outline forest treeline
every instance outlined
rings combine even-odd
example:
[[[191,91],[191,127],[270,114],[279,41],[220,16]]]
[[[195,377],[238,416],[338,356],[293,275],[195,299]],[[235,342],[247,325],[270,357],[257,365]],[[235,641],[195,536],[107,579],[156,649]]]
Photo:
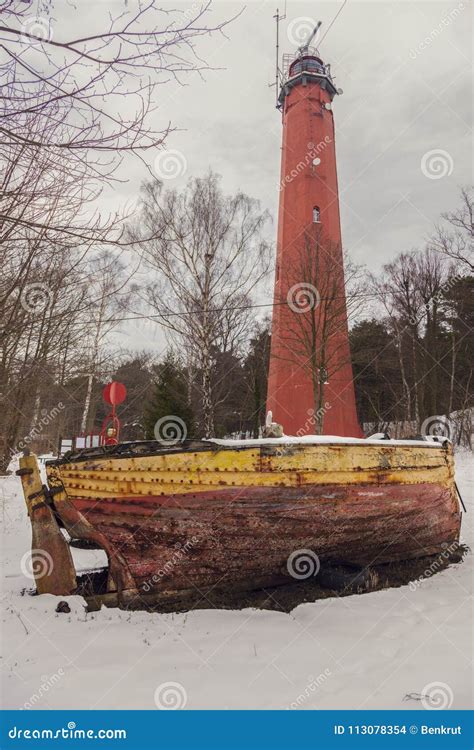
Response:
[[[257,435],[264,421],[272,306],[262,307],[263,290],[272,276],[271,218],[255,199],[240,192],[229,196],[214,172],[190,179],[182,189],[166,189],[159,175],[147,172],[143,159],[159,154],[170,128],[155,130],[154,104],[158,85],[206,66],[197,53],[200,37],[220,31],[225,23],[208,24],[208,11],[163,14],[153,3],[144,6],[132,21],[121,14],[101,33],[66,42],[30,33],[23,23],[26,11],[10,0],[1,0],[4,54],[0,66],[8,96],[4,98],[0,144],[0,415],[0,472],[5,471],[13,455],[26,447],[42,452],[56,452],[59,439],[99,430],[105,413],[101,388],[113,378],[126,384],[129,396],[120,409],[123,440],[153,437],[157,420],[170,414],[182,419],[190,436]],[[359,418],[372,431],[393,429],[394,422],[418,431],[429,416],[457,413],[469,441],[473,386],[470,356],[473,343],[473,190],[466,187],[434,228],[424,248],[401,253],[375,276],[358,269],[358,288],[348,283],[351,349]],[[146,178],[134,209],[108,214],[97,210],[102,194],[119,179],[120,169],[133,159],[141,161]],[[131,318],[139,330],[141,321],[152,321],[167,342],[165,350],[125,351],[118,343],[121,332]],[[322,296],[327,320],[340,318],[332,300],[340,300],[339,283],[330,284]],[[320,383],[331,377],[333,363],[317,359]],[[317,263],[308,282],[319,288]],[[119,112],[126,97],[127,110],[119,118],[110,113]],[[364,304],[351,305],[351,299],[364,299]],[[325,336],[338,335],[326,325]]]
[[[101,389],[112,379],[125,383],[129,395],[120,409],[123,440],[154,438],[156,421],[172,415],[182,420],[190,437],[206,436],[210,410],[213,435],[258,435],[265,420],[265,405],[270,342],[270,317],[251,305],[259,300],[248,289],[242,305],[210,296],[209,320],[194,320],[186,305],[202,314],[203,301],[196,298],[201,276],[192,283],[180,268],[181,286],[188,279],[190,297],[164,294],[167,273],[149,275],[148,286],[138,288],[124,267],[119,274],[108,252],[87,260],[88,283],[80,302],[90,301],[81,314],[76,303],[79,289],[58,272],[59,308],[54,297],[46,306],[40,297],[33,315],[20,304],[21,320],[2,340],[2,346],[15,344],[18,356],[10,359],[6,375],[15,395],[3,407],[3,438],[8,457],[26,442],[42,452],[56,451],[58,439],[98,430],[107,412]],[[474,278],[469,240],[473,193],[464,189],[457,209],[441,219],[424,249],[401,253],[376,275],[364,273],[365,300],[350,328],[351,353],[359,419],[368,432],[386,431],[397,435],[418,433],[427,418],[457,413],[459,439],[470,444],[473,397],[472,358],[474,331]],[[131,295],[144,298],[156,321],[172,313],[184,327],[182,332],[174,321],[168,333],[169,345],[159,357],[153,349],[137,352],[115,350],[110,335],[119,330]],[[196,351],[196,342],[211,329],[205,358]],[[94,333],[87,348],[82,337],[86,327],[80,315],[85,315]],[[210,174],[202,180],[213,182],[212,191],[220,190],[216,177]],[[223,310],[230,308],[227,330],[220,320]],[[47,289],[54,290],[54,275],[49,275]],[[225,289],[226,299],[232,300],[233,285]],[[153,294],[160,295],[160,304],[153,305]],[[211,263],[203,252],[202,264]],[[195,190],[194,181],[186,190]],[[11,294],[9,305],[17,299]]]

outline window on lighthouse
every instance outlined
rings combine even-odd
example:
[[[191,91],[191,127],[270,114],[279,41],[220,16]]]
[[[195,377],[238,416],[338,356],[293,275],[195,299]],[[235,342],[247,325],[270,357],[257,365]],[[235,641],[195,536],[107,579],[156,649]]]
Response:
[[[320,223],[320,210],[318,206],[315,206],[313,209],[313,223]]]

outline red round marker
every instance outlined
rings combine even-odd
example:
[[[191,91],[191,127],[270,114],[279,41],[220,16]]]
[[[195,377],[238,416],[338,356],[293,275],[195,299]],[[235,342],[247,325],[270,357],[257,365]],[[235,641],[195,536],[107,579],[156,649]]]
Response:
[[[105,402],[115,406],[121,403],[125,400],[126,396],[126,389],[125,385],[121,383],[116,381],[112,381],[111,383],[107,384],[103,390],[103,398]]]

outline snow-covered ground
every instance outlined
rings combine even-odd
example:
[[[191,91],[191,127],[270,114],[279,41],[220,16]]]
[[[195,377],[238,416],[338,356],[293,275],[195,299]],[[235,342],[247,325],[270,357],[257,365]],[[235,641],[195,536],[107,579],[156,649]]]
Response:
[[[157,707],[277,709],[281,708],[322,709],[418,709],[426,704],[463,709],[471,707],[472,556],[417,585],[351,597],[327,599],[299,606],[289,614],[249,609],[240,611],[200,610],[185,614],[157,614],[103,609],[86,615],[82,597],[69,597],[71,614],[56,614],[57,597],[49,596],[33,597],[24,592],[34,585],[22,570],[21,561],[30,548],[30,527],[17,477],[0,478],[2,534],[2,704],[3,708],[70,709],[153,709]],[[474,480],[471,453],[457,455],[457,482],[469,511],[463,518],[462,539],[471,546]],[[74,549],[75,564],[83,571],[101,560],[101,553]]]

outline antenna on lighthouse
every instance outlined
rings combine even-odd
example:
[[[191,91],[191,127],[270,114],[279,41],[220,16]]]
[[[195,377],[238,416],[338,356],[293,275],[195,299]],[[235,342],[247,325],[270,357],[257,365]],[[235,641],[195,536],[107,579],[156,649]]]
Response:
[[[306,54],[309,50],[310,45],[313,40],[316,36],[323,22],[319,21],[318,22],[309,37],[305,44],[300,47],[299,47],[298,51],[301,55]]]
[[[276,22],[276,56],[275,77],[275,81],[273,84],[269,84],[270,87],[275,86],[276,103],[276,107],[279,108],[279,88],[282,77],[279,61],[279,26],[280,22],[286,19],[286,0],[285,1],[285,7],[283,15],[279,15],[279,10],[277,7],[276,13],[273,17]]]

